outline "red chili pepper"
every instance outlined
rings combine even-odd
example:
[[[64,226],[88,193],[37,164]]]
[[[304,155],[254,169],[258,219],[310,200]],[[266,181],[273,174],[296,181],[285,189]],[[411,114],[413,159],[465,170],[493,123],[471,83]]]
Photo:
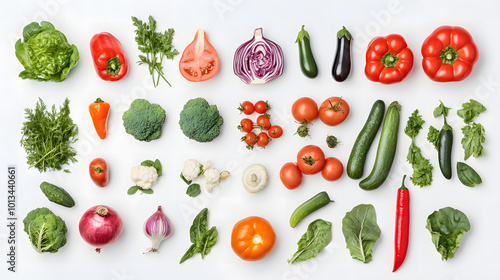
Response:
[[[390,84],[400,82],[410,73],[413,66],[413,53],[408,47],[406,42],[402,36],[396,34],[392,34],[385,37],[377,37],[372,40],[368,46],[366,54],[366,59],[365,74],[368,79],[375,82],[379,82],[385,84]]]
[[[404,185],[404,181],[407,175],[404,175],[402,185],[398,190],[397,197],[396,213],[395,232],[395,251],[393,273],[401,266],[405,259],[407,252],[409,237],[410,213],[410,196],[409,191]]]
[[[472,71],[474,65],[478,59],[478,50],[470,34],[464,28],[456,26],[441,26],[434,31],[423,43],[421,51],[423,56],[422,65],[425,72],[430,79],[434,81],[441,82],[460,81],[469,76]]]
[[[120,42],[112,35],[106,32],[102,32],[93,36],[90,42],[91,54],[93,59],[96,72],[103,80],[110,81],[117,81],[123,78],[128,73],[128,62],[123,48]]]

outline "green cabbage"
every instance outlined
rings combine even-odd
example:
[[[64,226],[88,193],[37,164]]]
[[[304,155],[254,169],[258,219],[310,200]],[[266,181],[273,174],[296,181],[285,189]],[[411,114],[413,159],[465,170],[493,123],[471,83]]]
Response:
[[[42,20],[41,24],[33,22],[24,27],[23,32],[23,43],[20,38],[15,44],[16,56],[25,69],[18,76],[24,79],[32,79],[40,81],[51,81],[61,82],[65,80],[71,68],[75,67],[79,59],[79,53],[77,47],[69,44],[64,34],[56,29],[51,23]]]

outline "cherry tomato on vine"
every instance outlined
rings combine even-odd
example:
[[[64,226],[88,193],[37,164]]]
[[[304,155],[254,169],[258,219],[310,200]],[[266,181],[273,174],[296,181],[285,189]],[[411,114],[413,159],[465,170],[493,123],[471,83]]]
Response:
[[[261,115],[258,117],[256,122],[257,124],[258,125],[262,127],[262,129],[267,130],[271,127],[270,116],[269,114],[263,114],[265,115]]]
[[[268,129],[268,133],[271,138],[277,138],[281,137],[283,133],[283,129],[279,126],[277,125],[273,125]]]
[[[264,114],[268,111],[267,110],[271,108],[268,102],[266,101],[261,101],[263,100],[256,102],[254,108],[255,106],[255,112],[259,113],[260,114]]]
[[[253,129],[253,121],[247,118],[240,120],[240,125],[238,125],[238,129],[243,132],[247,133],[252,131]]]
[[[276,235],[270,223],[265,219],[260,217],[252,216],[238,221],[233,228],[231,236],[231,246],[234,252],[242,259],[248,261],[256,261],[264,258],[274,249],[276,241]]]
[[[297,122],[301,123],[308,122],[310,123],[317,119],[318,115],[318,107],[316,102],[312,99],[308,97],[302,97],[295,101],[292,106],[292,115]]]
[[[257,145],[260,147],[265,147],[269,144],[270,140],[268,134],[264,132],[260,132],[258,135]]]
[[[335,126],[340,124],[348,117],[350,110],[348,103],[343,99],[339,97],[330,97],[324,101],[321,105],[319,109],[319,117],[321,121],[325,124],[329,126]]]
[[[343,165],[341,161],[334,157],[330,157],[325,159],[325,165],[321,173],[324,179],[328,181],[335,181],[339,179],[342,176],[344,169]]]
[[[244,103],[240,103],[240,106],[238,108],[239,111],[247,115],[249,115],[253,113],[254,111],[254,106],[251,102],[247,101],[242,102]]]
[[[297,165],[299,169],[302,173],[307,175],[316,174],[322,171],[325,165],[325,157],[323,152],[320,147],[313,145],[307,145],[300,150],[297,155]]]
[[[254,132],[250,132],[243,136],[241,140],[246,142],[248,150],[249,149],[253,149],[253,147],[257,142],[257,136]]]
[[[283,184],[286,188],[291,190],[296,188],[300,186],[302,182],[303,178],[303,176],[296,163],[288,162],[283,165],[280,171],[280,179]]]

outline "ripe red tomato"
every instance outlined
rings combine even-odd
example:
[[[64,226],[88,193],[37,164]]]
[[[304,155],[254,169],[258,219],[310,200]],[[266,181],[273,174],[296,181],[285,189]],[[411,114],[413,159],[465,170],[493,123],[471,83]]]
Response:
[[[268,130],[269,136],[272,138],[277,138],[281,137],[283,133],[283,129],[280,126],[276,125],[272,125]]]
[[[238,125],[238,129],[243,132],[247,133],[252,131],[253,129],[253,121],[247,118],[240,120],[240,125]]]
[[[264,114],[268,111],[267,110],[271,108],[268,102],[266,101],[262,101],[262,100],[255,103],[255,112],[256,112],[260,114]]]
[[[268,134],[264,132],[260,132],[258,135],[257,145],[261,147],[266,147],[268,144],[270,140]]]
[[[205,31],[201,29],[199,29],[196,34],[194,39],[184,50],[179,63],[179,70],[183,77],[192,82],[196,82],[205,81],[212,78],[218,72],[220,64],[217,52],[207,39]]]
[[[269,114],[263,114],[265,115],[260,115],[257,119],[257,125],[261,126],[263,128],[261,129],[267,130],[271,127],[270,116]]]
[[[251,115],[254,111],[254,106],[251,102],[247,101],[242,102],[244,103],[240,103],[240,107],[239,105],[238,110],[243,113],[247,115]]]
[[[344,169],[343,165],[341,161],[334,157],[330,157],[325,159],[325,165],[321,173],[324,179],[328,181],[334,181],[338,180],[342,176]]]
[[[107,164],[105,160],[101,158],[95,158],[97,159],[92,160],[90,164],[89,165],[89,173],[92,180],[96,185],[100,187],[106,187],[109,181],[109,173]]]
[[[291,190],[296,188],[300,186],[302,182],[303,176],[296,163],[288,162],[283,165],[280,171],[280,179],[286,188]]]
[[[262,259],[265,257],[274,249],[276,241],[276,235],[271,225],[267,220],[260,217],[252,216],[237,222],[233,228],[231,236],[231,246],[233,250],[241,259],[249,261],[254,261]]]
[[[302,97],[295,101],[293,105],[292,106],[292,115],[296,121],[300,123],[307,122],[313,122],[318,116],[318,107],[316,102],[312,99],[308,97]]]
[[[324,101],[321,105],[319,109],[319,117],[321,121],[325,124],[329,126],[335,126],[340,124],[348,117],[350,110],[348,103],[344,99],[337,97],[330,97]]]
[[[250,132],[245,135],[247,136],[243,136],[241,140],[246,142],[248,150],[249,149],[253,149],[253,147],[257,142],[257,137],[255,133],[254,132]]]
[[[325,162],[325,157],[323,152],[320,147],[313,145],[307,145],[300,150],[297,155],[297,165],[299,169],[303,174],[310,175],[319,173],[324,168]]]

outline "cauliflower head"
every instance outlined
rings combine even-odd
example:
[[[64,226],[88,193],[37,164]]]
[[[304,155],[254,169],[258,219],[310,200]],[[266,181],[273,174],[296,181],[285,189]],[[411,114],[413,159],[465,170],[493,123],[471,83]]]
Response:
[[[138,165],[140,166],[135,166],[131,168],[131,173],[130,177],[136,184],[138,186],[144,189],[149,189],[154,185],[157,183],[158,177],[157,169],[151,166],[146,166]]]
[[[191,181],[192,181],[196,180],[203,171],[203,166],[197,161],[193,159],[188,159],[190,160],[185,161],[182,171],[182,174],[186,180]]]

